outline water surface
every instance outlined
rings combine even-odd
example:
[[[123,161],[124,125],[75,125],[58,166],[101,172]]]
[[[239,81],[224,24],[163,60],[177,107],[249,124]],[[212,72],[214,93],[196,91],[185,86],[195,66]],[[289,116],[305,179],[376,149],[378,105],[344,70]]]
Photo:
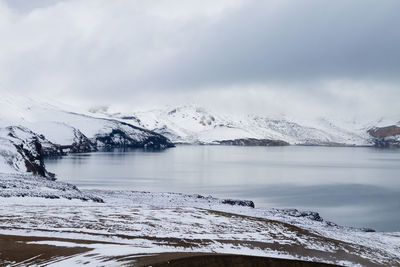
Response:
[[[384,150],[371,148],[290,146],[286,147],[242,147],[220,146],[178,146],[164,151],[122,150],[69,155],[60,159],[52,159],[45,161],[49,170],[56,173],[60,180],[76,184],[79,188],[92,189],[117,189],[193,193],[226,198],[252,199],[258,207],[293,208],[318,211],[324,219],[343,225],[359,227],[369,227],[384,231],[400,231],[400,150]]]

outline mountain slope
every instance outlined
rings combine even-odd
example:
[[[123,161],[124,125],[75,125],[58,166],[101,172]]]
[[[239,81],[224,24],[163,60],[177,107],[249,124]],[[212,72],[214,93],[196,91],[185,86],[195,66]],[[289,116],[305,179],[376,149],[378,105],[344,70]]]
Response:
[[[245,140],[250,139],[265,140],[285,142],[289,144],[304,145],[336,145],[359,146],[370,146],[374,145],[374,136],[369,135],[367,130],[376,124],[342,120],[334,122],[325,118],[320,118],[312,120],[305,120],[291,119],[284,117],[275,118],[252,115],[232,116],[234,115],[223,115],[212,113],[203,108],[192,105],[180,106],[182,107],[159,109],[143,112],[134,112],[130,114],[112,113],[114,114],[103,112],[102,114],[114,118],[157,132],[166,136],[176,143],[224,144],[235,143],[241,143],[234,140]]]
[[[4,94],[0,101],[0,152],[2,156],[1,170],[11,171],[8,166],[12,166],[11,170],[28,171],[44,176],[48,176],[41,161],[43,156],[64,154],[68,152],[88,152],[95,151],[101,147],[118,147],[151,148],[161,149],[174,146],[167,138],[157,133],[127,123],[112,119],[99,118],[85,114],[71,112],[53,105],[39,102],[30,99]]]

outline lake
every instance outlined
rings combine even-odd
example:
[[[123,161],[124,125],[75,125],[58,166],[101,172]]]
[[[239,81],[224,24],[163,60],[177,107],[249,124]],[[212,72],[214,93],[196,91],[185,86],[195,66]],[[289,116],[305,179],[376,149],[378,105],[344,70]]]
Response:
[[[82,189],[117,189],[162,192],[179,192],[193,194],[211,195],[215,197],[245,199],[254,200],[256,207],[294,208],[319,212],[324,219],[343,225],[358,227],[369,227],[381,231],[400,231],[400,150],[387,150],[363,147],[318,147],[302,146],[268,147],[202,146],[181,145],[163,151],[125,150],[117,149],[107,152],[73,154],[57,159],[46,159],[47,169],[56,173],[59,181],[65,181],[76,185]]]

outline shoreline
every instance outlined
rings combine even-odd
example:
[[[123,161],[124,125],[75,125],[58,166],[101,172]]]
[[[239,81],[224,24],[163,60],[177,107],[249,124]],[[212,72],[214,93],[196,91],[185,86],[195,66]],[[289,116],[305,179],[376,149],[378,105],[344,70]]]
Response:
[[[28,245],[48,246],[44,253],[50,253],[54,247],[67,247],[66,253],[72,253],[70,249],[81,249],[76,254],[63,258],[58,264],[70,265],[86,262],[90,265],[105,265],[120,264],[121,259],[131,261],[140,256],[159,255],[169,253],[179,253],[190,256],[191,253],[210,253],[218,256],[214,260],[219,261],[219,254],[233,254],[242,256],[228,257],[228,261],[249,256],[252,263],[257,261],[256,257],[282,258],[310,262],[320,262],[348,266],[360,265],[365,266],[393,266],[400,265],[400,254],[397,248],[400,237],[400,233],[370,232],[340,226],[297,214],[288,214],[284,210],[252,208],[248,206],[229,205],[216,198],[202,198],[197,195],[186,195],[174,193],[163,193],[91,190],[91,193],[104,200],[104,203],[71,199],[48,199],[33,197],[20,197],[0,198],[3,204],[0,208],[0,235],[12,235],[16,238],[30,240]],[[203,262],[206,258],[186,259],[191,262]],[[177,265],[187,260],[177,259]],[[0,259],[5,261],[4,254]]]

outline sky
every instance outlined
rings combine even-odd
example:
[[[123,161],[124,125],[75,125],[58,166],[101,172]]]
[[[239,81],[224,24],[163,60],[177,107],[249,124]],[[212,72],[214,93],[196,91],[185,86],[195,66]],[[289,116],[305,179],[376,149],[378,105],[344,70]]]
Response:
[[[300,1],[278,0],[261,1],[257,0],[157,0],[136,1],[130,0],[0,0],[0,89],[40,98],[52,98],[68,103],[85,107],[104,105],[127,111],[170,105],[192,103],[229,112],[267,114],[290,114],[294,116],[319,116],[337,114],[341,116],[398,116],[400,99],[400,5],[399,0],[306,0]]]

